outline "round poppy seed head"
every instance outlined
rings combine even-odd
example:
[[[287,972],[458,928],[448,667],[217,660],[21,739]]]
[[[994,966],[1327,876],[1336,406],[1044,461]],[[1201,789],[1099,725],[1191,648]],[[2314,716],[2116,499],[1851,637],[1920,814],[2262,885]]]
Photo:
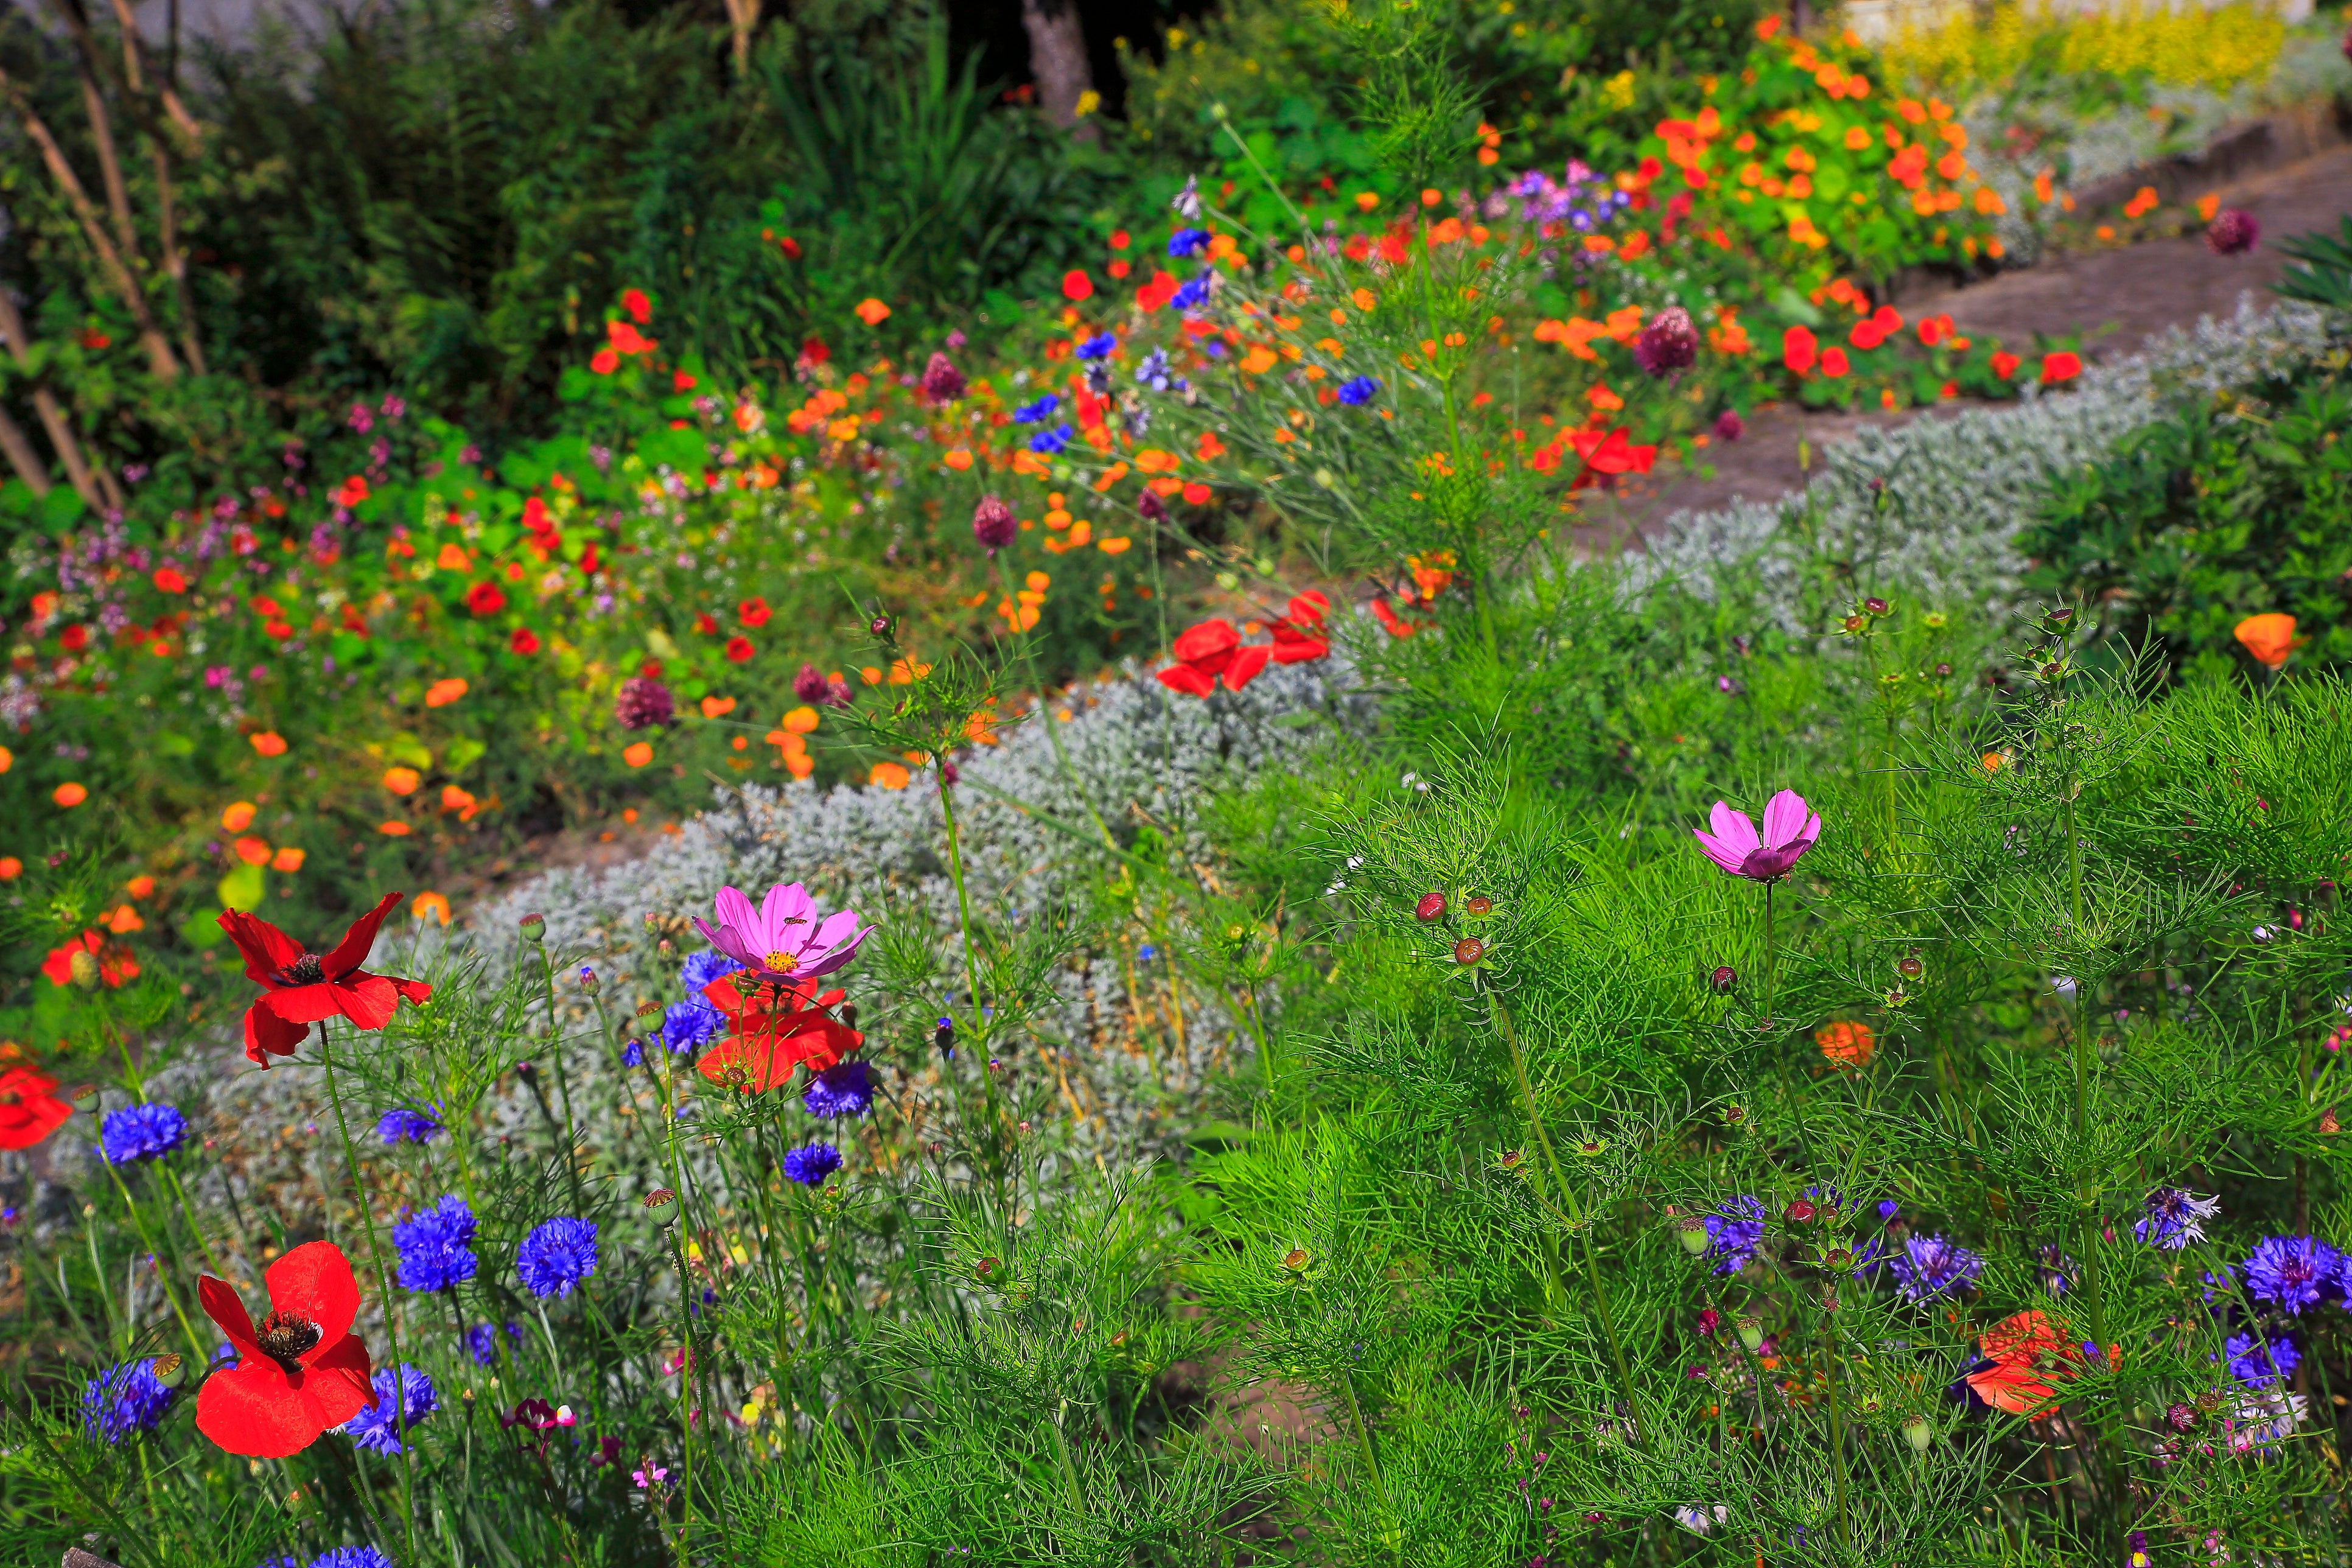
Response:
[[[1653,376],[1662,376],[1688,368],[1695,363],[1699,337],[1689,312],[1677,305],[1659,311],[1642,331],[1634,345],[1634,356],[1643,370]]]
[[[95,954],[86,948],[79,948],[72,952],[68,961],[68,970],[72,984],[85,990],[94,988],[100,979],[100,968]]]
[[[1685,1253],[1696,1258],[1707,1251],[1712,1240],[1701,1220],[1693,1217],[1685,1219],[1677,1227],[1677,1237]]]
[[[1444,893],[1438,891],[1432,891],[1423,895],[1417,902],[1414,912],[1416,920],[1425,923],[1433,921],[1443,917],[1447,908],[1447,902]]]
[[[616,694],[614,708],[615,720],[623,730],[632,731],[666,725],[675,717],[675,702],[669,689],[658,679],[639,676],[624,682]]]
[[[1710,975],[1709,982],[1711,987],[1717,994],[1728,994],[1738,984],[1737,970],[1728,965],[1717,966]]]
[[[1484,958],[1486,951],[1485,944],[1477,938],[1465,938],[1455,943],[1452,953],[1456,963],[1466,967],[1477,964]]]
[[[1737,1326],[1738,1336],[1743,1345],[1751,1352],[1759,1351],[1765,1341],[1761,1321],[1750,1315],[1739,1319]]]
[[[157,1384],[166,1388],[177,1388],[184,1382],[186,1375],[186,1363],[184,1358],[176,1353],[167,1353],[156,1357],[150,1364],[150,1370]]]
[[[95,1084],[82,1083],[68,1089],[62,1097],[78,1111],[86,1115],[94,1113],[100,1103],[100,1089]]]
[[[647,1215],[658,1222],[665,1222],[676,1209],[676,1195],[667,1188],[657,1188],[645,1195],[641,1202]]]
[[[1924,1415],[1915,1415],[1904,1420],[1901,1429],[1905,1441],[1916,1452],[1925,1453],[1931,1445],[1933,1437],[1932,1425]]]
[[[2205,237],[2207,245],[2216,254],[2227,256],[2243,254],[2254,248],[2260,237],[2260,224],[2253,215],[2242,209],[2231,208],[2220,212],[2208,227]]]
[[[1012,509],[1000,497],[991,494],[982,498],[974,510],[972,526],[975,538],[983,548],[992,552],[1011,544],[1017,531],[1017,522]]]
[[[519,923],[520,931],[523,938],[533,942],[543,942],[546,926],[546,918],[543,913],[532,912],[523,916]]]

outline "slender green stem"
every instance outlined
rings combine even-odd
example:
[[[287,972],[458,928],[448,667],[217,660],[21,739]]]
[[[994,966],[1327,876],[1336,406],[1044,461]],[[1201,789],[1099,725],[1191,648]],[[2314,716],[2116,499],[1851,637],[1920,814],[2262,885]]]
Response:
[[[553,1056],[564,1117],[562,1158],[576,1212],[585,1207],[577,1165],[577,1128],[569,1085],[567,1059],[557,1007],[552,960],[542,942],[540,947],[548,1005],[549,1052]]]
[[[360,1166],[337,1083],[328,1027],[322,1020],[318,1026],[320,1054],[327,1089],[368,1243],[371,1263],[383,1312],[389,1358],[397,1385],[400,1360],[397,1316],[368,1194],[361,1180]],[[422,1564],[416,1545],[412,1492],[413,1445],[403,1443],[400,1453],[402,1521],[408,1563]]]
[[[1822,1308],[1822,1331],[1824,1366],[1829,1419],[1834,1510],[1841,1546],[1851,1541],[1847,1506],[1848,1468],[1843,1411],[1838,1374],[1839,1363],[1833,1288],[1824,1288]]]
[[[1399,1533],[1393,1522],[1392,1505],[1379,1466],[1372,1438],[1362,1410],[1351,1372],[1343,1368],[1341,1374],[1342,1388],[1346,1394],[1352,1423],[1370,1484],[1379,1500],[1382,1518],[1389,1521],[1387,1543],[1393,1552],[1399,1543]]]

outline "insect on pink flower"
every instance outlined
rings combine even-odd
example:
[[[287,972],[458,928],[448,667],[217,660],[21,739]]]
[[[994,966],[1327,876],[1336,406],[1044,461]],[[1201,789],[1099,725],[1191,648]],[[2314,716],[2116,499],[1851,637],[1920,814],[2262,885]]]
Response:
[[[739,889],[725,887],[715,896],[715,911],[720,922],[716,928],[698,917],[694,924],[715,948],[757,973],[760,978],[784,981],[806,980],[830,973],[849,963],[872,927],[860,928],[854,910],[822,916],[805,886],[797,884],[773,886],[757,909]]]
[[[1821,819],[1793,790],[1783,790],[1772,797],[1765,808],[1761,837],[1750,817],[1719,800],[1711,810],[1712,831],[1693,830],[1703,850],[1725,873],[1768,883],[1780,879],[1818,839],[1822,826]]]

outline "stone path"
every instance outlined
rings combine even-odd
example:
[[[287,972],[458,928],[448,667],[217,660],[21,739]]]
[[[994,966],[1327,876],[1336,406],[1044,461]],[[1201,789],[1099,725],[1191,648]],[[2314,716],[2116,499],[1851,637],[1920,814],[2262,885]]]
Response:
[[[1948,311],[1964,332],[2003,339],[2013,352],[2027,353],[2035,331],[2083,331],[2089,358],[2105,361],[2131,353],[2152,333],[2206,316],[2229,316],[2250,289],[2263,302],[2287,263],[2275,242],[2322,227],[2332,230],[2352,208],[2352,147],[2340,147],[2221,186],[2223,205],[2248,209],[2262,224],[2262,243],[2252,255],[2216,257],[2197,236],[2053,256],[2037,264],[1962,289],[1916,293],[1895,301],[1907,318]],[[1586,514],[1591,521],[1626,537],[1653,530],[1679,510],[1707,510],[1738,499],[1767,500],[1803,487],[1806,477],[1799,463],[1800,440],[1810,443],[1816,468],[1823,448],[1865,426],[1883,427],[1915,418],[1946,416],[1969,404],[1896,414],[1808,412],[1782,405],[1758,411],[1740,442],[1711,446],[1712,477],[1686,470],[1662,474],[1646,489],[1629,489]]]

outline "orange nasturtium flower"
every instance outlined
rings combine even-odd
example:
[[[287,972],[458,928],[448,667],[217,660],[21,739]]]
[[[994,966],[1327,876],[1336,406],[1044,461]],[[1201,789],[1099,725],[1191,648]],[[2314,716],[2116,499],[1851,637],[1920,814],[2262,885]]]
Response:
[[[273,758],[282,754],[288,750],[288,743],[283,736],[273,731],[263,731],[251,735],[247,738],[254,750],[263,758]]]
[[[649,742],[638,742],[625,748],[622,753],[624,762],[632,768],[644,767],[651,763],[653,756],[653,749]]]
[[[2267,613],[2251,616],[2240,622],[2234,629],[2235,637],[2257,661],[2273,670],[2281,668],[2296,643],[2294,635],[2297,622],[2294,616],[2279,613]]]
[[[225,808],[220,820],[222,828],[229,833],[241,833],[252,823],[257,808],[253,803],[238,801]]]
[[[1834,1020],[1817,1030],[1815,1039],[1824,1057],[1834,1068],[1866,1067],[1874,1054],[1875,1043],[1873,1033],[1866,1024]]]
[[[404,766],[395,766],[386,771],[381,782],[385,788],[395,795],[404,796],[414,793],[421,784],[421,776],[416,770]]]
[[[890,308],[878,299],[869,297],[855,307],[855,312],[861,321],[869,327],[877,326],[891,315]]]

